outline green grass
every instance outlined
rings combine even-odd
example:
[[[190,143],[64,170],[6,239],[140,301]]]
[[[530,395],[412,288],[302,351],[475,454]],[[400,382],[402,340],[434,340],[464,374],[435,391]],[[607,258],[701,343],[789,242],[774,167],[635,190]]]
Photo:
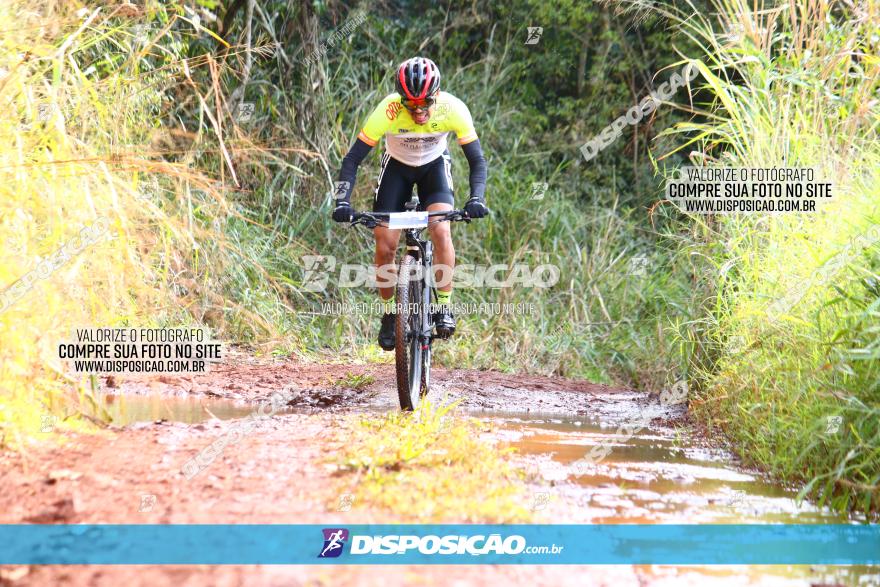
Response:
[[[336,386],[353,389],[360,389],[366,387],[376,382],[375,377],[369,374],[356,374],[349,372],[343,377],[337,380],[334,384]]]
[[[188,82],[187,75],[203,75],[208,63],[204,55],[187,54],[199,35],[218,41],[183,18],[183,6],[152,2],[139,10],[130,5],[82,9],[77,2],[39,3],[17,0],[0,4],[0,102],[5,112],[0,124],[0,280],[4,292],[90,226],[106,219],[104,236],[58,266],[0,314],[0,445],[20,448],[35,440],[51,440],[53,435],[39,432],[43,416],[58,415],[59,428],[89,428],[88,415],[96,413],[96,379],[72,376],[57,358],[57,345],[76,327],[210,325],[220,337],[242,340],[255,331],[265,340],[275,337],[274,325],[245,305],[249,298],[278,298],[273,281],[254,259],[260,239],[242,243],[225,227],[241,218],[225,187],[218,188],[214,167],[197,160],[210,152],[219,161],[218,139],[201,105],[210,88]],[[232,299],[218,285],[237,270],[263,279],[261,286]],[[206,124],[183,122],[178,114],[188,104],[192,116]],[[141,38],[134,34],[135,25],[152,24],[154,32]]]
[[[697,277],[692,304],[700,311],[677,327],[680,344],[687,352],[691,375],[701,388],[691,405],[698,417],[723,430],[746,461],[762,466],[784,481],[800,483],[804,491],[839,510],[880,511],[880,290],[880,147],[876,101],[880,68],[876,50],[877,3],[868,2],[853,9],[839,2],[797,1],[760,3],[755,7],[732,1],[716,1],[717,22],[698,16],[685,21],[679,13],[668,16],[696,38],[702,52],[695,55],[704,81],[696,96],[710,99],[695,106],[708,114],[706,121],[679,125],[666,134],[679,137],[683,148],[698,151],[718,165],[748,167],[794,166],[815,168],[817,176],[834,183],[834,198],[815,214],[762,217],[740,215],[692,219],[690,233],[672,237],[680,249],[678,264],[690,266]],[[842,417],[840,431],[827,433],[829,418]]]
[[[522,471],[514,467],[510,460],[512,449],[501,449],[479,437],[492,431],[478,421],[453,414],[454,405],[438,406],[424,401],[414,413],[393,412],[379,417],[351,417],[345,431],[346,441],[339,454],[330,459],[339,467],[340,482],[339,493],[352,493],[356,508],[381,508],[403,518],[425,522],[447,521],[512,523],[529,521],[531,512],[525,507],[528,497]]]

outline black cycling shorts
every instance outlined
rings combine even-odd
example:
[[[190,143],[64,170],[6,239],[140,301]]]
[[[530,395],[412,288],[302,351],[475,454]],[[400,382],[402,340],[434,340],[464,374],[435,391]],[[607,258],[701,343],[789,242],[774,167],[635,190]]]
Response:
[[[412,197],[413,186],[418,186],[419,210],[425,210],[430,204],[441,203],[454,204],[453,186],[451,172],[451,157],[447,151],[432,162],[416,167],[401,163],[387,153],[383,155],[373,207],[373,212],[405,212],[405,205]]]

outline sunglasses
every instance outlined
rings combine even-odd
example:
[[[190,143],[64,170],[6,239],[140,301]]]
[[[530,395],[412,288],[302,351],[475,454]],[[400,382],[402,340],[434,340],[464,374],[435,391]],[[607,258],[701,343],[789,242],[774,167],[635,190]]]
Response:
[[[426,98],[417,101],[413,100],[402,99],[401,102],[406,109],[411,111],[420,110],[426,110],[435,104],[436,100],[435,98]]]

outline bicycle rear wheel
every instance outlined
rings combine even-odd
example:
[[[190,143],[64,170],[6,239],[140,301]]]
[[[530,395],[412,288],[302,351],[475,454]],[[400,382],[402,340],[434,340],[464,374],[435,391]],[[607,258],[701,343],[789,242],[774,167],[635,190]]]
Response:
[[[396,336],[395,357],[397,386],[400,405],[402,410],[415,410],[422,396],[424,355],[420,338],[425,310],[422,299],[424,284],[423,280],[413,278],[419,261],[415,256],[409,254],[404,256],[400,263],[396,296],[396,318],[395,322]]]

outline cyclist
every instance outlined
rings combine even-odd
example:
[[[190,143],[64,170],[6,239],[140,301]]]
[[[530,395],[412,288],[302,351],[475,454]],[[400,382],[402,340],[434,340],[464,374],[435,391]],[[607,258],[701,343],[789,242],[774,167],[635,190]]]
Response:
[[[360,163],[384,135],[386,152],[382,158],[373,206],[373,212],[403,212],[415,185],[418,189],[419,210],[436,211],[452,210],[454,203],[450,156],[447,147],[447,134],[454,131],[468,161],[470,196],[463,208],[470,218],[482,218],[489,213],[484,197],[487,167],[468,107],[452,94],[440,91],[440,71],[432,60],[414,56],[400,64],[395,75],[396,92],[385,97],[370,114],[365,125],[343,160],[338,177],[335,206],[331,217],[338,222],[350,222],[353,214],[350,197]],[[452,288],[450,276],[444,276],[437,290],[438,310],[434,316],[438,336],[445,338],[454,334],[456,322],[450,307]],[[381,267],[393,268],[401,230],[378,226],[374,229],[377,276]],[[449,222],[439,222],[429,226],[436,264],[452,269],[456,260]],[[393,350],[395,346],[394,314],[390,312],[393,283],[379,283],[379,294],[386,311],[382,317],[378,343],[385,350]]]

